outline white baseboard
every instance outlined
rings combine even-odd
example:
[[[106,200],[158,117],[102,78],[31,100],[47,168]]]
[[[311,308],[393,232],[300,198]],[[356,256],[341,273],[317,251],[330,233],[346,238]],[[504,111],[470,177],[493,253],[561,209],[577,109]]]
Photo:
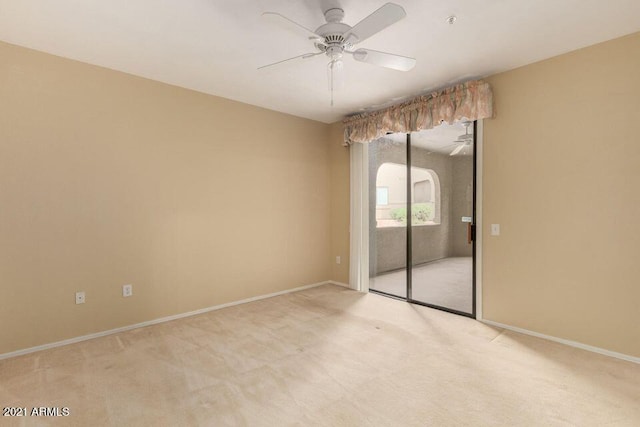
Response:
[[[76,343],[110,335],[135,329],[179,319],[197,315],[233,306],[269,298],[285,294],[304,290],[328,284],[344,285],[337,282],[329,281],[325,281],[317,283],[311,284],[272,293],[248,298],[192,311],[169,316],[100,332],[89,334],[60,341],[37,346],[2,354],[0,354],[0,360],[6,359],[40,351]]]
[[[327,283],[352,289],[350,285],[345,283],[332,280],[329,280]]]
[[[640,357],[636,357],[608,350],[574,341],[569,340],[543,334],[525,329],[504,324],[484,319],[480,319],[480,321],[486,324],[508,330],[556,342],[573,347],[592,352],[639,364],[640,364]]]

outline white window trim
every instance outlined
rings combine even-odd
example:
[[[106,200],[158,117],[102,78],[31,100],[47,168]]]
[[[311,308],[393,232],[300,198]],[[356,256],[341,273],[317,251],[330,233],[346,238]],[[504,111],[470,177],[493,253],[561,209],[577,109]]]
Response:
[[[482,257],[483,253],[482,248],[482,238],[483,202],[483,149],[484,145],[483,138],[483,119],[477,120],[476,151],[476,224],[475,230],[476,246],[476,266],[475,270],[476,290],[476,319],[481,320],[483,315],[482,304],[482,264]]]
[[[368,206],[369,202],[368,191],[368,144],[355,143],[350,145],[350,225],[350,276],[349,283],[351,288],[361,292],[369,292],[369,230]]]

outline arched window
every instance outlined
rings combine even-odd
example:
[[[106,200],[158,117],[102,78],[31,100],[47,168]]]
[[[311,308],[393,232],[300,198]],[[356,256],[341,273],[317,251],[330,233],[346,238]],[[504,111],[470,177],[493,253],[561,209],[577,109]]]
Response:
[[[392,163],[384,163],[378,169],[376,179],[376,228],[393,227],[402,227],[407,225],[407,211],[406,207],[407,195],[407,165]],[[417,167],[411,167],[412,193],[412,226],[440,224],[440,181],[434,170]]]

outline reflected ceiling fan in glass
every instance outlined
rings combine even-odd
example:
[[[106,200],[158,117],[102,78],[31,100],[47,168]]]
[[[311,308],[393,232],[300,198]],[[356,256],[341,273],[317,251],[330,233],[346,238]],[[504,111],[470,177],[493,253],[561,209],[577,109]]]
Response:
[[[455,148],[451,151],[450,156],[463,155],[468,155],[472,154],[473,150],[473,134],[469,134],[469,128],[472,122],[466,121],[462,123],[465,127],[465,134],[459,136],[456,141],[454,141]]]

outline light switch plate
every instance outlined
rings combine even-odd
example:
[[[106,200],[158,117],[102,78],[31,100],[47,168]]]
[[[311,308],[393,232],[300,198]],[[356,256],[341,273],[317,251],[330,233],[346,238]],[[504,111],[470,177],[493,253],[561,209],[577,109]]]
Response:
[[[499,236],[500,234],[500,224],[491,224],[491,235],[494,236]]]

